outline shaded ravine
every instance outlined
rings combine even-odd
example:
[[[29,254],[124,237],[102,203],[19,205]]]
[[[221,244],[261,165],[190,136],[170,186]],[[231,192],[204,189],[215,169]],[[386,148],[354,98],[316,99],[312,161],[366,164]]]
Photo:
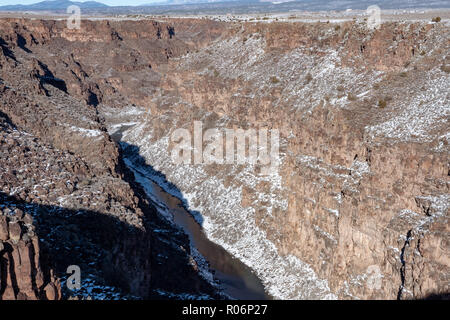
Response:
[[[209,263],[209,267],[214,274],[214,278],[218,281],[225,294],[234,299],[245,300],[262,300],[273,299],[267,294],[261,281],[254,273],[251,269],[239,260],[235,258],[222,247],[209,240],[205,234],[200,224],[196,221],[191,213],[185,207],[182,200],[165,191],[155,180],[155,176],[153,168],[142,163],[142,158],[135,152],[139,148],[127,148],[125,143],[120,141],[122,133],[129,128],[125,126],[111,136],[113,139],[122,145],[124,161],[127,166],[134,174],[136,182],[140,184],[149,198],[163,215],[168,213],[173,219],[174,223],[181,227],[188,236],[191,242],[191,246],[197,249],[204,259]]]

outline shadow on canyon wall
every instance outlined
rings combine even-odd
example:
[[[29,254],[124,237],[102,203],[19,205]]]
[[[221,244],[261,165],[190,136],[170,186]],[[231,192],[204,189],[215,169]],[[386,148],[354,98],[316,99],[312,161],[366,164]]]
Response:
[[[161,172],[154,169],[151,165],[147,164],[145,159],[140,154],[140,147],[121,141],[120,142],[121,136],[115,135],[114,140],[118,142],[122,153],[134,162],[132,163],[140,167],[135,169],[140,173],[151,178],[151,180],[157,181],[158,184],[164,186],[164,190],[169,193],[176,198],[180,200],[180,206],[187,211],[193,216],[198,224],[203,228],[204,219],[202,215],[199,211],[193,210],[187,208],[188,202],[183,193],[176,185],[169,181],[169,180],[165,174]],[[142,169],[143,171],[138,170]]]
[[[134,173],[125,165],[124,160],[126,153],[120,144],[119,151],[120,152],[119,163],[116,169],[129,184],[139,199],[139,205],[143,210],[145,217],[145,224],[147,229],[152,233],[151,241],[152,253],[152,269],[153,275],[151,280],[152,293],[149,298],[158,299],[163,298],[155,290],[161,290],[165,292],[187,294],[205,294],[216,299],[223,299],[226,297],[215,288],[206,280],[199,276],[199,271],[198,266],[194,261],[192,257],[190,238],[183,230],[169,221],[159,213],[156,209],[157,204],[152,202],[143,188],[135,179]],[[145,163],[145,160],[137,153],[140,162]],[[134,151],[139,147],[129,145]]]
[[[10,125],[13,129],[16,129],[16,127],[12,121],[9,116],[1,111],[0,112],[0,118],[3,118],[6,123]],[[1,78],[0,80],[1,82]]]
[[[54,87],[64,92],[64,93],[68,93],[67,90],[67,86],[65,81],[56,77],[55,76],[52,71],[50,71],[47,65],[42,62],[38,60],[37,61],[38,65],[41,70],[42,70],[43,74],[39,74],[35,75],[40,81],[41,85],[46,84],[52,85]],[[48,91],[46,91],[46,95],[49,95]]]
[[[36,233],[40,240],[40,262],[44,277],[45,284],[50,281],[50,268],[55,268],[57,275],[64,275],[69,265],[79,265],[83,276],[89,274],[95,275],[102,285],[116,286],[121,289],[124,294],[141,295],[140,297],[156,299],[166,298],[151,290],[156,288],[164,291],[181,292],[186,293],[187,286],[194,285],[191,292],[208,289],[206,284],[201,285],[198,281],[179,281],[183,278],[193,280],[192,275],[187,274],[180,266],[179,262],[186,263],[180,254],[178,263],[168,263],[167,259],[158,260],[162,253],[170,255],[170,250],[164,251],[168,246],[168,241],[176,240],[181,234],[171,234],[168,228],[164,238],[150,237],[150,233],[146,232],[107,214],[86,210],[74,210],[61,207],[28,203],[0,191],[0,205],[4,207],[19,208],[25,213],[32,214],[36,223]],[[4,248],[0,252],[0,272],[5,274],[7,266],[4,256],[8,255],[11,260],[12,247],[8,242],[4,242]],[[450,300],[450,292],[441,294],[431,294],[422,300]],[[14,273],[14,266],[9,266],[11,272],[11,279],[14,291],[19,292],[19,281]],[[6,280],[3,276],[0,282],[0,298],[5,290]],[[32,273],[36,271],[37,266],[32,266]],[[71,294],[65,289],[65,296]],[[160,224],[158,228],[164,227],[171,228]],[[154,224],[162,221],[153,221]],[[156,250],[153,254],[150,250]]]
[[[0,204],[12,208],[18,208],[34,217],[35,233],[39,239],[40,253],[39,257],[45,284],[50,280],[50,269],[54,269],[57,275],[63,277],[66,273],[67,267],[71,265],[79,265],[83,276],[90,274],[103,284],[120,288],[123,292],[142,297],[146,297],[150,288],[150,243],[149,234],[114,217],[106,214],[87,210],[74,210],[56,206],[27,203],[13,196],[0,192]],[[18,282],[21,282],[15,276],[14,265],[10,265],[10,272],[12,285],[15,292],[19,292]],[[4,250],[0,256],[4,254],[11,256],[12,247],[5,241]],[[0,297],[5,288],[5,281],[1,284]],[[6,262],[3,258],[1,263],[3,271],[6,267]],[[11,214],[10,219],[21,219]],[[30,274],[34,274],[37,270],[32,270]],[[141,278],[138,284],[136,278]],[[20,228],[24,229],[23,223]]]
[[[53,269],[58,277],[66,276],[67,267],[71,265],[79,265],[83,277],[88,276],[95,279],[98,285],[118,287],[124,296],[131,295],[131,298],[158,299],[166,299],[171,297],[159,294],[161,292],[197,294],[208,294],[215,298],[221,297],[207,283],[199,278],[195,270],[189,263],[189,247],[186,236],[164,224],[164,222],[154,219],[146,223],[146,228],[159,228],[167,231],[163,235],[143,230],[104,213],[80,209],[74,210],[57,206],[28,203],[0,191],[0,205],[20,209],[34,217],[35,233],[39,239],[40,252],[39,260],[44,277],[45,286],[50,280],[50,269]],[[4,242],[4,248],[0,252],[0,271],[5,275],[8,268],[13,288],[16,294],[20,291],[18,285],[20,281],[16,276],[12,256],[12,247],[8,242]],[[6,277],[2,276],[0,286],[0,298],[5,289]],[[69,297],[72,293],[63,287],[63,297]],[[38,266],[31,266],[31,275],[36,274]],[[10,259],[9,268],[5,260],[6,254]],[[42,289],[35,286],[38,297]],[[145,214],[151,215],[151,207]]]
[[[17,62],[16,58],[13,52],[9,47],[7,42],[1,37],[0,38],[0,47],[2,50],[3,55],[11,59],[16,62]]]
[[[25,38],[22,35],[18,34],[17,35],[17,43],[18,47],[19,47],[27,53],[32,53],[32,51],[31,50],[27,48],[27,42]]]
[[[442,300],[449,301],[450,299],[450,291],[448,292],[436,294],[430,294],[423,299],[420,300]]]

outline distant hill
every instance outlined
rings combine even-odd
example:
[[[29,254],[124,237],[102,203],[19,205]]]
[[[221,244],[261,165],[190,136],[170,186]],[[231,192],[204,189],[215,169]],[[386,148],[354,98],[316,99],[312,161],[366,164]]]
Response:
[[[167,5],[178,5],[193,4],[210,3],[231,2],[237,2],[242,0],[155,0],[154,2],[142,5],[143,6]],[[259,0],[254,0],[254,2],[259,2]]]
[[[58,11],[65,10],[72,5],[76,5],[83,9],[88,9],[99,10],[113,7],[107,5],[99,2],[93,1],[81,2],[66,0],[49,0],[29,5],[20,5],[22,4],[0,6],[0,11]],[[174,5],[180,5],[216,3],[241,2],[240,0],[155,0],[157,1],[142,5],[139,7]],[[135,8],[135,6],[130,6],[124,5],[120,8]],[[259,2],[259,0],[247,0],[242,2]]]
[[[71,5],[76,5],[80,7],[84,13],[103,14],[221,14],[231,13],[235,14],[256,13],[269,13],[299,11],[322,11],[354,9],[360,10],[364,10],[369,6],[374,4],[373,0],[298,0],[294,1],[282,0],[161,0],[150,2],[147,4],[139,6],[110,6],[95,1],[81,2],[65,0],[54,0],[52,1],[45,1],[30,5],[14,5],[0,6],[0,11],[37,11],[64,12]],[[378,0],[376,4],[382,9],[445,8],[450,8],[450,0]]]
[[[49,11],[66,10],[69,6],[73,5],[77,5],[82,9],[96,9],[107,8],[108,6],[102,3],[94,1],[80,2],[65,0],[50,0],[44,1],[34,4],[28,5],[12,5],[0,6],[0,11]]]

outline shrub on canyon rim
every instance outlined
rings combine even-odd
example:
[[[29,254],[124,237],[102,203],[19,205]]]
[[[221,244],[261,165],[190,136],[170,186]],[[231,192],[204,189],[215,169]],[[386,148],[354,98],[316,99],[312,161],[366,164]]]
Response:
[[[433,22],[437,23],[441,21],[441,17],[438,16],[438,17],[433,18],[432,21]]]
[[[385,108],[387,105],[387,101],[382,99],[381,98],[378,102],[378,106],[381,108]]]
[[[272,76],[270,80],[272,84],[277,84],[281,81],[275,76]]]
[[[350,93],[349,92],[347,97],[349,101],[355,101],[357,100],[357,96],[353,95],[355,94]]]

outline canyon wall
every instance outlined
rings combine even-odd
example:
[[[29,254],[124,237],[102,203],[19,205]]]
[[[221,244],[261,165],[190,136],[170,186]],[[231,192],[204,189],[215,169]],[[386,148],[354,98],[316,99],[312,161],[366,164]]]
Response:
[[[155,169],[160,171],[181,190],[190,208],[202,214],[203,226],[209,237],[250,265],[263,280],[270,293],[277,298],[406,299],[448,294],[448,205],[448,117],[449,113],[448,68],[448,26],[426,24],[384,24],[380,30],[368,31],[363,23],[346,23],[338,27],[331,24],[250,24],[233,29],[209,46],[171,62],[171,70],[151,104],[132,117],[120,112],[110,118],[112,132],[116,123],[133,121],[137,124],[123,135],[126,142],[141,146],[141,153]],[[175,165],[171,159],[171,134],[178,128],[188,128],[192,133],[195,120],[203,122],[203,128],[267,128],[280,130],[282,139],[281,150],[282,166],[270,176],[259,176],[257,167],[225,165]]]
[[[426,298],[429,294],[448,294],[448,203],[448,119],[449,111],[448,68],[449,58],[448,27],[428,24],[384,24],[378,31],[368,31],[363,23],[337,26],[324,24],[312,25],[255,25],[237,36],[216,44],[196,57],[182,60],[180,70],[197,71],[189,80],[177,85],[186,101],[206,111],[203,115],[208,119],[220,115],[210,126],[242,126],[278,128],[284,138],[283,163],[280,169],[281,189],[277,180],[271,186],[263,183],[246,185],[248,178],[235,180],[236,189],[241,188],[242,208],[253,208],[256,224],[276,247],[280,256],[295,256],[312,267],[318,278],[328,280],[330,291],[340,298]],[[277,193],[276,200],[286,199],[287,206],[269,201],[265,195]],[[381,280],[380,285],[370,285],[375,276]]]

